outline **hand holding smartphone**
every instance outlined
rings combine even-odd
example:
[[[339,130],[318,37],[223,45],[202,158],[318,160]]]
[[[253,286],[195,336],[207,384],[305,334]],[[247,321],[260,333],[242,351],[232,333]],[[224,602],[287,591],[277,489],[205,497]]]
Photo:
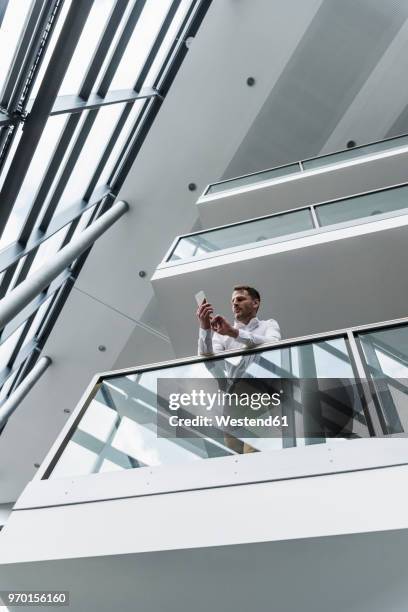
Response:
[[[200,327],[207,330],[211,328],[211,320],[213,316],[213,308],[211,304],[207,300],[205,293],[201,289],[195,296],[196,301],[198,306],[197,313],[197,317],[199,321]]]
[[[195,293],[195,298],[198,306],[200,306],[205,302],[207,302],[206,296],[203,290],[200,290],[196,295]]]

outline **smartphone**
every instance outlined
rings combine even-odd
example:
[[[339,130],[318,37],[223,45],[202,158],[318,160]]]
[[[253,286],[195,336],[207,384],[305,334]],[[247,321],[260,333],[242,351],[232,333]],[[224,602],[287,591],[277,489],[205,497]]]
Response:
[[[207,300],[204,291],[200,290],[196,295],[195,293],[195,298],[198,306],[201,306],[205,300],[206,302]]]

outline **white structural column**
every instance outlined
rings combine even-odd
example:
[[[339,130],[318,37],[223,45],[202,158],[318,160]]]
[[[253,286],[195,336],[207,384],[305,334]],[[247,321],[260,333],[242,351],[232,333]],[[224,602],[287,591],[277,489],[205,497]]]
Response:
[[[8,294],[0,303],[0,329],[2,329],[35,297],[43,290],[65,269],[79,256],[85,251],[103,234],[127,211],[129,207],[127,203],[123,201],[117,201],[113,206],[88,228],[83,231],[79,237],[73,240],[53,257],[53,259],[24,281]]]
[[[6,423],[8,419],[26,396],[35,384],[52,362],[48,356],[42,356],[30,372],[24,379],[23,381],[5,402],[0,408],[0,428]]]

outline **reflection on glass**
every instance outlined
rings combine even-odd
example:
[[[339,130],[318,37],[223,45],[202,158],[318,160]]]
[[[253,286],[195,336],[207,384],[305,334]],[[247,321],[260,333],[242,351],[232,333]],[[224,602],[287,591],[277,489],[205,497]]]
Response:
[[[196,257],[207,253],[254,243],[313,229],[313,224],[310,211],[306,209],[284,214],[277,215],[208,231],[181,238],[177,244],[169,260],[175,260]]]
[[[395,433],[408,432],[408,325],[394,328],[359,334],[360,341],[368,367],[370,375],[376,390],[386,432],[391,434]]]
[[[217,359],[113,377],[104,380],[83,415],[52,472],[51,477],[60,477],[150,466],[178,464],[241,453],[250,445],[253,451],[269,451],[324,442],[334,434],[338,440],[348,437],[368,437],[368,428],[359,396],[355,388],[344,385],[344,379],[355,379],[345,340],[339,337],[327,340]],[[182,393],[196,389],[195,379],[217,379],[216,386],[223,381],[229,385],[238,378],[291,379],[290,400],[286,406],[291,432],[270,438],[252,437],[235,437],[232,445],[230,437],[205,437],[194,429],[189,429],[186,437],[159,437],[157,417],[161,410],[157,390],[158,379],[177,379]],[[319,439],[309,437],[308,433],[317,422],[325,435]],[[310,392],[317,386],[323,400],[316,405],[310,402]]]
[[[279,168],[272,169],[249,175],[235,178],[235,179],[212,185],[211,184],[206,194],[212,194],[231,189],[235,189],[247,185],[252,185],[260,182],[269,180],[300,172],[301,170],[299,164],[286,165]]]
[[[364,156],[386,151],[395,148],[408,146],[408,136],[402,136],[367,145],[338,152],[328,156],[324,156],[302,162],[304,169],[307,170],[322,167],[327,165],[336,164]]]
[[[23,226],[26,216],[35,197],[37,191],[46,172],[48,164],[61,134],[66,121],[66,117],[62,115],[50,117],[48,120],[30,165],[29,169],[21,186],[18,196],[10,214],[6,227],[0,241],[0,248],[4,248],[12,242],[16,241]],[[12,155],[7,158],[11,161]]]
[[[344,222],[366,217],[408,208],[408,186],[403,186],[396,188],[390,189],[372,193],[318,206],[315,208],[319,223],[323,226]]]

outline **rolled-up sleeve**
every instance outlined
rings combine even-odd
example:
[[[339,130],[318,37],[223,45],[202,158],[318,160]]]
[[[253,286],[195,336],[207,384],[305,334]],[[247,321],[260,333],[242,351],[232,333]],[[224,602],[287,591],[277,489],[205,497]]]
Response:
[[[212,333],[211,329],[204,329],[200,327],[199,329],[198,348],[198,355],[210,355],[214,353],[212,339]]]
[[[225,350],[225,348],[221,336],[210,329],[208,330],[199,328],[198,351],[198,355],[206,356],[221,352]]]

